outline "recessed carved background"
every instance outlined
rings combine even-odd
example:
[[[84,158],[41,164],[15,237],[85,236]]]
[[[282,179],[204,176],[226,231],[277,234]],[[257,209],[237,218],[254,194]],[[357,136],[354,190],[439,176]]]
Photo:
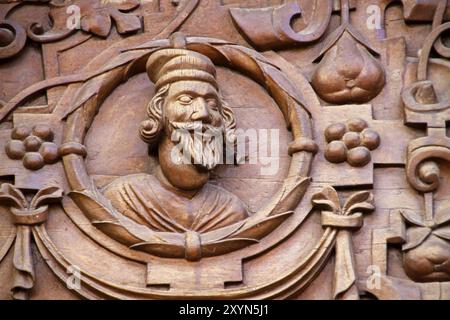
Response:
[[[0,299],[163,299],[167,298],[262,299],[450,299],[450,220],[449,177],[450,143],[447,125],[450,119],[448,23],[450,10],[447,0],[303,0],[293,1],[197,0],[123,1],[0,1]],[[252,151],[247,150],[241,163],[212,165],[208,163],[174,167],[167,156],[169,123],[193,123],[200,101],[205,101],[202,119],[230,139],[235,132],[278,133],[277,145],[278,170],[264,175],[265,163],[248,164]],[[210,227],[183,225],[190,212]],[[190,93],[174,98],[181,86]],[[75,20],[79,27],[68,28]],[[260,145],[252,152],[261,153]]]

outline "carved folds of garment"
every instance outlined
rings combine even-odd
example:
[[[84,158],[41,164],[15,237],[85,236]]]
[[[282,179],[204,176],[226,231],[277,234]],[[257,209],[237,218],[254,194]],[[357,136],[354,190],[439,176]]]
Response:
[[[119,178],[105,188],[104,193],[111,201],[113,205],[118,211],[139,223],[146,225],[157,231],[174,232],[184,232],[188,230],[200,232],[205,232],[235,223],[247,218],[247,212],[243,204],[236,196],[217,186],[207,183],[194,194],[189,194],[164,184],[153,175],[143,174],[138,174]]]

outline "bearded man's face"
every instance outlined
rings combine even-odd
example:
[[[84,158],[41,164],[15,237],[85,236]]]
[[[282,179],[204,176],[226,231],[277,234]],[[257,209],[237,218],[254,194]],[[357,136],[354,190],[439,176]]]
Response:
[[[165,131],[168,136],[178,147],[181,150],[184,163],[190,163],[195,164],[208,170],[212,169],[223,160],[223,144],[224,124],[221,112],[221,104],[217,90],[210,83],[199,81],[179,81],[170,85],[170,87],[165,99],[164,107]]]

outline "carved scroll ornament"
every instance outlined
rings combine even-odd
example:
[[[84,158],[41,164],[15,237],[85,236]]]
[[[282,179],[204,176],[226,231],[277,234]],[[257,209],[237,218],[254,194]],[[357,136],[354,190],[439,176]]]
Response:
[[[230,13],[236,23],[243,32],[251,41],[255,46],[261,49],[274,49],[300,43],[310,43],[320,38],[324,33],[328,26],[333,8],[333,0],[316,1],[310,25],[299,32],[295,32],[292,28],[291,23],[294,17],[303,14],[303,13],[297,2],[289,2],[280,6],[261,9],[249,9],[231,8]],[[254,28],[257,23],[259,28]]]
[[[446,1],[441,1],[435,13],[435,19],[433,25],[434,29],[426,39],[421,52],[417,68],[417,82],[404,89],[402,96],[405,104],[407,121],[411,123],[426,123],[429,130],[428,137],[420,138],[410,143],[408,153],[407,176],[410,182],[415,189],[424,192],[428,192],[436,190],[439,184],[439,170],[436,164],[432,165],[424,165],[425,162],[434,158],[449,160],[449,147],[450,140],[446,135],[444,130],[447,119],[450,101],[439,101],[438,95],[436,94],[433,82],[427,79],[429,75],[428,68],[429,59],[432,48],[437,45],[437,51],[445,56],[445,58],[449,58],[448,48],[442,45],[442,42],[437,42],[443,33],[450,28],[450,23],[439,24],[442,18],[445,7]]]
[[[38,43],[45,43],[61,41],[79,31],[100,37],[105,38],[109,35],[114,22],[118,33],[122,35],[134,34],[143,29],[141,18],[136,12],[141,3],[137,0],[116,1],[84,0],[75,2],[67,0],[62,1],[40,0],[26,0],[11,3],[0,15],[0,59],[8,58],[20,53],[26,44],[27,38]],[[48,27],[39,22],[33,22],[26,26],[17,21],[11,20],[7,18],[9,14],[18,8],[28,4],[48,6],[50,10],[48,15],[51,23]],[[199,0],[189,0],[183,2],[179,9],[176,16],[161,32],[161,37],[167,36],[183,23],[197,7]],[[178,6],[174,1],[171,5]]]
[[[450,161],[450,141],[446,134],[445,129],[448,118],[448,110],[450,105],[448,101],[440,101],[439,94],[435,89],[435,84],[430,78],[429,62],[431,52],[433,48],[444,58],[450,58],[448,47],[443,44],[442,35],[450,26],[448,22],[441,25],[447,5],[447,1],[439,1],[434,14],[433,29],[426,39],[420,54],[417,69],[417,81],[403,90],[403,98],[405,108],[406,118],[409,123],[425,123],[427,127],[427,136],[412,140],[408,147],[408,159],[406,169],[406,174],[409,182],[413,188],[423,193],[425,205],[425,212],[402,211],[403,222],[407,225],[406,234],[403,238],[404,264],[406,273],[413,279],[420,282],[449,281],[449,259],[448,250],[449,246],[448,227],[448,204],[446,200],[435,208],[435,194],[441,187],[440,165],[439,160]],[[443,66],[448,69],[448,62],[439,59]]]

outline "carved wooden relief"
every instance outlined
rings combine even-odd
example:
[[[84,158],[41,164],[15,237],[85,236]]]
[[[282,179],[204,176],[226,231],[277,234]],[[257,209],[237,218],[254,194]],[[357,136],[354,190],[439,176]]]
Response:
[[[450,299],[450,141],[446,124],[450,122],[450,63],[449,31],[450,5],[446,0],[158,0],[58,0],[24,1],[0,0],[0,299],[254,299]]]

